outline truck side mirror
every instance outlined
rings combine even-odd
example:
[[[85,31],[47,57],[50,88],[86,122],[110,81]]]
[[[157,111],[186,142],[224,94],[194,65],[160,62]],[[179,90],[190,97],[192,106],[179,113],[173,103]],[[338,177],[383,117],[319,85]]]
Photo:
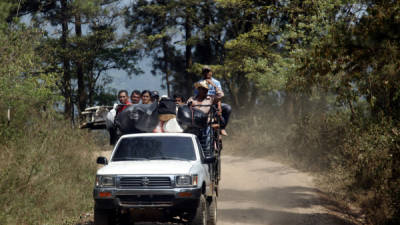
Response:
[[[207,157],[204,159],[204,163],[209,164],[214,163],[216,161],[216,157],[214,156],[210,156],[212,157]]]
[[[97,161],[97,164],[107,165],[108,163],[108,162],[107,158],[106,158],[102,156],[100,156],[99,158],[98,156],[96,163]]]

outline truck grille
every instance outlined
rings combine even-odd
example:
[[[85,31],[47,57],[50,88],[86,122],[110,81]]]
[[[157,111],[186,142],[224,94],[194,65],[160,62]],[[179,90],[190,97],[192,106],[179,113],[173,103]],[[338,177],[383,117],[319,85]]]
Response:
[[[164,206],[168,206],[172,205],[174,199],[174,195],[119,195],[117,196],[122,204],[131,205],[139,205],[143,206],[150,205],[148,206],[155,205]]]
[[[120,180],[119,184],[120,188],[131,188],[150,187],[160,187],[164,188],[172,186],[170,177],[121,177]]]

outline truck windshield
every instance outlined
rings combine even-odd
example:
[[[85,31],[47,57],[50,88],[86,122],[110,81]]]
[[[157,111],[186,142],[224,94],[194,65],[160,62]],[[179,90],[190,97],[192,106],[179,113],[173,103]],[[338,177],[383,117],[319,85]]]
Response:
[[[121,140],[117,147],[113,157],[111,161],[118,161],[141,160],[171,160],[169,159],[178,160],[196,160],[196,157],[192,140],[190,137],[168,137],[154,136],[152,137],[139,137],[125,138]]]

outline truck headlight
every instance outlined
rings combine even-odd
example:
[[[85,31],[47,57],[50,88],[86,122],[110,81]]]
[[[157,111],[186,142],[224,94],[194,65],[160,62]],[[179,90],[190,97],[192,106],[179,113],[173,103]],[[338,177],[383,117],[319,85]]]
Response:
[[[97,176],[96,177],[96,187],[115,187],[115,177],[113,176],[103,176],[99,175]]]
[[[177,187],[186,187],[197,186],[198,182],[198,175],[179,175],[175,177],[175,182]]]

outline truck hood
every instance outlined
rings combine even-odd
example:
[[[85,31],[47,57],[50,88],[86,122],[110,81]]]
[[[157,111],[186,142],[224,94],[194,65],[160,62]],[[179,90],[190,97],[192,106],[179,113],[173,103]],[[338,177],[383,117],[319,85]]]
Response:
[[[100,175],[163,175],[184,174],[188,174],[195,161],[189,161],[167,160],[152,160],[150,161],[126,161],[110,162],[109,164],[98,170],[97,174]]]

